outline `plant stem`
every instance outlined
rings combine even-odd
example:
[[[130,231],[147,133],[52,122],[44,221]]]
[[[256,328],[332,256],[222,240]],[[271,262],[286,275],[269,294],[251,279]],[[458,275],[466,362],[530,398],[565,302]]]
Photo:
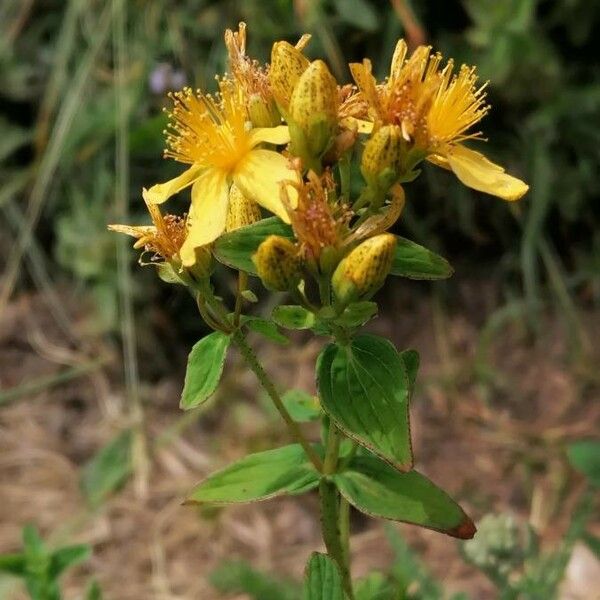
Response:
[[[336,485],[326,477],[336,472],[338,463],[341,434],[334,424],[330,422],[323,471],[324,476],[321,481],[319,487],[321,503],[321,512],[322,534],[328,553],[336,562],[340,570],[344,589],[349,599],[354,600],[348,559],[349,531],[349,511],[344,500],[340,496]]]
[[[328,479],[324,477],[319,484],[319,488],[321,504],[321,519],[323,539],[328,553],[338,566],[342,577],[342,582],[345,593],[350,600],[354,599],[350,574],[342,543],[342,538],[340,528],[340,495],[334,483]]]
[[[310,444],[303,434],[298,424],[291,417],[273,383],[258,360],[254,352],[247,342],[242,332],[237,330],[232,334],[232,338],[250,368],[255,374],[263,387],[270,397],[278,411],[288,427],[292,435],[303,448],[308,457],[316,469],[320,472],[323,470],[323,463],[313,447]]]
[[[248,274],[242,271],[238,271],[238,280],[237,289],[234,312],[234,326],[238,327],[240,323],[240,318],[243,305],[243,299],[244,299],[242,294],[246,288],[248,284]]]

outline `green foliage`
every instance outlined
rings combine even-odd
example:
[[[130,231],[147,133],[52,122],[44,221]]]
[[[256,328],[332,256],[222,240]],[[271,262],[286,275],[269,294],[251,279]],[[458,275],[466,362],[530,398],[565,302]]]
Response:
[[[105,501],[107,497],[121,487],[131,474],[133,469],[132,456],[133,431],[128,429],[120,433],[104,447],[100,449],[82,469],[80,483],[82,491],[88,502],[93,507],[97,507]]]
[[[411,523],[439,531],[458,538],[471,538],[475,532],[474,525],[461,508],[447,494],[418,472],[400,473],[386,463],[374,456],[356,456],[344,471],[334,475],[334,480],[343,495],[355,508],[371,516]]]
[[[288,345],[290,341],[287,337],[280,332],[278,328],[277,323],[269,320],[256,317],[245,317],[241,320],[249,329],[278,344],[283,345]]]
[[[319,478],[300,445],[296,444],[249,455],[210,476],[197,486],[187,497],[187,503],[212,503],[223,504],[264,500],[285,494],[300,494],[316,487]]]
[[[407,239],[397,236],[397,243],[392,266],[391,274],[417,280],[432,280],[445,279],[451,277],[453,273],[453,269],[445,259],[420,245]]]
[[[344,600],[344,593],[342,587],[342,582],[338,567],[333,560],[329,556],[315,552],[310,557],[307,565],[305,578],[303,600]]]
[[[236,594],[243,593],[254,600],[300,600],[300,594],[297,584],[281,581],[269,575],[257,571],[245,562],[225,562],[211,573],[210,580],[213,586],[219,591],[226,594]]]
[[[257,275],[256,268],[252,260],[253,256],[262,242],[271,235],[276,235],[288,238],[292,237],[291,228],[276,217],[269,217],[251,225],[240,228],[232,232],[222,235],[216,242],[214,246],[214,253],[217,260],[230,267],[241,270],[253,275]]]
[[[60,591],[59,580],[64,571],[71,567],[89,559],[92,549],[87,545],[75,545],[62,547],[55,550],[49,550],[33,525],[26,525],[23,529],[23,552],[16,554],[0,555],[0,573],[6,573],[23,579],[31,600],[61,600],[62,596]]]
[[[330,344],[322,351],[317,364],[317,383],[323,409],[346,435],[404,471],[412,466],[412,457],[408,416],[408,380],[402,359],[392,344],[383,338],[367,334],[361,334],[352,339],[349,345]]]
[[[308,422],[318,420],[322,414],[318,398],[301,390],[289,390],[282,395],[284,405],[293,419],[298,422]]]
[[[215,392],[222,374],[224,364],[230,342],[230,337],[222,332],[215,331],[202,339],[194,345],[189,355],[184,385],[180,405],[185,411],[196,407],[203,403]]]
[[[579,471],[584,474],[591,484],[596,487],[600,487],[600,440],[591,440],[580,440],[569,445],[568,450],[568,458],[572,465]]]

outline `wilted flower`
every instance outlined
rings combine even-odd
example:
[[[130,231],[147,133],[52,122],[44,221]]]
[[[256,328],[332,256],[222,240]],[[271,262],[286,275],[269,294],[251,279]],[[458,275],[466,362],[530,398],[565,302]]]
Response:
[[[406,59],[407,47],[403,39],[396,46],[388,79],[382,84],[378,85],[373,76],[370,60],[365,59],[362,64],[350,64],[352,73],[369,107],[370,116],[376,129],[385,124],[398,126],[410,148],[437,165],[451,169],[465,185],[500,197],[506,200],[516,200],[526,193],[528,186],[520,180],[505,173],[503,168],[491,162],[481,154],[464,146],[463,142],[472,139],[481,139],[481,132],[468,133],[472,126],[479,122],[489,109],[485,101],[485,84],[477,88],[477,78],[474,67],[469,68],[463,65],[457,74],[453,74],[454,65],[452,59],[440,70],[442,56],[438,53],[431,55],[431,47],[421,46],[416,49],[410,58]]]

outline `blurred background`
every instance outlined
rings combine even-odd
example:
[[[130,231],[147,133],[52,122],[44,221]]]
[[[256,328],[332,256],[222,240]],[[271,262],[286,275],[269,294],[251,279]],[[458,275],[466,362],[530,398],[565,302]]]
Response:
[[[600,21],[599,0],[271,0],[220,1],[200,0],[2,0],[0,16],[0,553],[20,552],[22,526],[32,522],[51,548],[76,542],[89,545],[93,556],[65,575],[65,598],[82,598],[94,579],[107,599],[297,599],[289,580],[300,579],[306,557],[320,542],[314,497],[200,512],[179,503],[196,480],[241,455],[285,442],[286,435],[252,378],[232,355],[221,390],[207,407],[184,414],[177,408],[188,351],[205,330],[186,291],[159,282],[153,268],[140,268],[129,241],[106,230],[107,223],[147,223],[140,189],[173,176],[181,166],[162,159],[165,94],[186,84],[214,89],[214,75],[226,69],[223,30],[245,20],[249,31],[249,54],[266,63],[274,39],[296,40],[304,31],[314,35],[306,54],[324,57],[339,81],[349,81],[347,62],[371,57],[377,76],[385,77],[397,38],[404,36],[411,46],[427,42],[457,61],[477,65],[482,80],[488,80],[492,110],[483,123],[486,154],[531,185],[530,193],[516,206],[470,191],[441,169],[426,167],[418,181],[407,188],[407,208],[395,231],[444,255],[457,270],[452,280],[430,284],[395,279],[380,293],[381,315],[370,327],[420,352],[423,365],[413,406],[414,442],[418,468],[454,494],[476,520],[487,518],[476,546],[465,548],[438,534],[354,518],[354,565],[358,576],[378,569],[404,590],[401,598],[599,598],[598,522],[594,520],[593,480],[579,473],[593,458],[584,440],[597,434],[599,418],[600,250],[600,70],[595,37]],[[257,338],[260,353],[282,385],[314,393],[313,367],[321,342],[298,335],[288,349]],[[0,573],[0,599],[25,598],[18,578]],[[272,306],[255,280],[256,313],[268,315]],[[232,284],[225,272],[216,275],[224,294]],[[526,591],[507,596],[517,578]]]

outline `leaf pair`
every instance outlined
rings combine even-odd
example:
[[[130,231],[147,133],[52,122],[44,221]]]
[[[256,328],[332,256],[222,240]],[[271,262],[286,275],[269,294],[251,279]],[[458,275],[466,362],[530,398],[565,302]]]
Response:
[[[413,524],[440,531],[449,535],[462,538],[473,537],[474,525],[458,505],[443,491],[418,472],[401,473],[373,455],[354,457],[346,469],[332,476],[332,480],[350,504],[360,511],[369,515]],[[321,477],[306,457],[300,445],[295,444],[250,455],[211,475],[196,487],[188,497],[186,503],[207,503],[220,504],[241,503],[265,500],[283,495],[297,495],[317,488]]]

